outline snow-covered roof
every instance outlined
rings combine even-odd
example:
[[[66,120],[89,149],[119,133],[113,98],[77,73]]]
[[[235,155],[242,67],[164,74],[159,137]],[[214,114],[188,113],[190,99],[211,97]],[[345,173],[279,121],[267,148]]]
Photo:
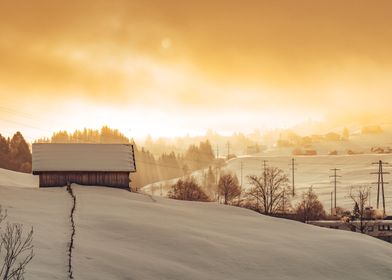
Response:
[[[32,168],[33,172],[52,171],[113,171],[117,172],[121,171],[128,172],[136,172],[136,167],[134,159],[134,150],[132,145],[128,144],[44,144],[38,143],[32,145]]]

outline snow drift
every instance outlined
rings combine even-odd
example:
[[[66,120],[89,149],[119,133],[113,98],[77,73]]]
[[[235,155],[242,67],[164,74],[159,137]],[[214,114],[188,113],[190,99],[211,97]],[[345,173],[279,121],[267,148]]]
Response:
[[[22,173],[3,169],[0,168],[0,186],[10,186],[14,187],[33,188],[38,188],[39,184],[39,180],[38,176],[34,176],[31,174]]]

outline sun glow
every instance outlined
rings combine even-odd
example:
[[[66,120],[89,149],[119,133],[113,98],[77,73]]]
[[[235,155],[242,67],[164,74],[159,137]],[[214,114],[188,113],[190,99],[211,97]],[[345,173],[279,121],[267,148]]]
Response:
[[[152,5],[121,2],[118,6],[105,3],[95,9],[88,9],[80,3],[62,4],[64,9],[53,9],[49,18],[44,1],[29,7],[29,11],[17,9],[11,4],[4,5],[0,11],[0,86],[1,103],[0,122],[4,133],[10,134],[13,130],[31,131],[27,137],[49,135],[56,130],[111,125],[134,137],[150,134],[157,137],[204,133],[208,129],[229,133],[259,129],[289,128],[307,120],[333,122],[343,121],[372,123],[377,119],[386,122],[392,119],[387,100],[392,89],[390,78],[392,71],[391,40],[388,32],[391,21],[388,12],[390,3],[384,7],[368,4],[364,5],[338,4],[312,3],[312,13],[303,13],[310,5],[305,1],[298,1],[298,9],[293,10],[289,2],[277,6],[258,1],[246,6],[235,2],[225,3],[225,12],[217,5],[204,5],[196,1],[173,5],[160,3]],[[176,10],[186,4],[187,9]]]

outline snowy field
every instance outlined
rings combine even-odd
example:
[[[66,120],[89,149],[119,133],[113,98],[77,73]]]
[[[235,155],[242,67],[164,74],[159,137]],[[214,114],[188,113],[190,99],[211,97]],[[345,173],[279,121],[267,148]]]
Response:
[[[295,182],[296,196],[293,201],[294,206],[303,191],[312,186],[318,195],[326,210],[330,212],[331,193],[334,189],[333,184],[333,178],[329,177],[334,173],[330,170],[338,167],[337,175],[342,176],[338,178],[337,191],[337,205],[352,210],[353,206],[352,200],[348,197],[351,186],[360,185],[366,185],[370,188],[371,196],[370,194],[371,205],[376,207],[377,185],[373,184],[377,179],[377,175],[369,173],[378,172],[378,165],[371,164],[380,160],[391,163],[391,165],[384,166],[384,171],[392,172],[392,156],[391,154],[362,154],[360,155],[342,155],[330,156],[326,155],[312,156],[299,156],[295,157]],[[291,168],[291,156],[244,156],[230,160],[222,170],[223,171],[227,170],[235,172],[240,182],[241,180],[241,162],[242,164],[242,180],[244,189],[249,189],[247,175],[261,175],[263,168],[263,161],[266,160],[266,165],[278,167],[282,169],[288,176],[291,184],[292,173]],[[145,186],[143,189],[146,193],[160,195],[160,186],[163,186],[163,197],[168,191],[167,187],[175,183],[179,179],[174,179]],[[386,183],[390,180],[390,184],[384,184],[385,192],[387,213],[392,214],[392,174],[387,174],[383,176]],[[206,170],[202,170],[192,173],[198,180],[201,184]],[[153,185],[154,191],[150,190]]]
[[[364,155],[320,156],[303,156],[295,157],[296,166],[295,171],[295,181],[296,193],[300,195],[303,191],[312,186],[323,203],[326,210],[330,210],[330,201],[331,193],[334,189],[331,176],[334,172],[329,169],[337,168],[341,170],[336,173],[343,177],[338,178],[337,191],[337,205],[352,210],[353,204],[349,196],[350,187],[356,185],[366,185],[370,187],[371,194],[370,197],[372,206],[376,207],[377,185],[371,184],[377,181],[377,175],[369,173],[378,172],[378,165],[371,164],[380,160],[392,163],[392,155],[362,154]],[[247,176],[253,174],[261,175],[264,159],[267,165],[279,167],[284,170],[289,177],[291,185],[291,161],[292,157],[281,156],[279,157],[244,157],[234,159],[228,162],[226,169],[234,171],[240,180],[241,176],[241,161],[243,168],[243,185],[245,189],[249,187]],[[392,185],[387,184],[384,186],[385,192],[387,213],[392,214]],[[385,174],[383,180],[392,182],[392,174]],[[384,171],[392,171],[392,167],[384,166]]]
[[[212,203],[184,202],[133,193],[122,190],[100,187],[73,186],[77,202],[75,216],[76,230],[73,266],[75,279],[198,279],[336,279],[392,279],[392,244],[356,233],[326,229],[286,220],[263,216],[249,210]],[[2,171],[0,178],[0,204],[8,210],[10,220],[34,227],[35,257],[28,268],[26,279],[67,279],[67,243],[70,234],[69,213],[72,201],[64,188],[49,189],[19,188],[28,175],[21,174],[20,183],[16,182],[18,176],[12,175],[14,184],[10,184],[5,174],[9,171]]]

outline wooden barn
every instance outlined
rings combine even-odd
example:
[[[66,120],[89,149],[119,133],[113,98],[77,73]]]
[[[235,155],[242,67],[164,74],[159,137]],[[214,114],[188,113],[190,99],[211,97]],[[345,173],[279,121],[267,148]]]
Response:
[[[130,189],[130,172],[136,172],[134,150],[133,145],[127,144],[48,144],[33,144],[32,149],[32,171],[34,175],[39,175],[39,183],[40,187],[47,187],[64,186],[68,183],[74,183],[82,185],[105,186]]]

